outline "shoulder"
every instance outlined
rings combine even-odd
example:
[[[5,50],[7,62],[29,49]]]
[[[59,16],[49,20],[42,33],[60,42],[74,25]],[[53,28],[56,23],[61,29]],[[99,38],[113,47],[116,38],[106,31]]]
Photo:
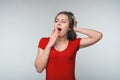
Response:
[[[38,47],[39,48],[40,48],[44,49],[46,45],[47,45],[49,41],[49,37],[43,37],[39,40]]]
[[[70,40],[71,45],[75,45],[79,46],[80,44],[81,38],[77,38],[74,40]]]
[[[49,41],[49,37],[43,37],[39,40],[43,42]]]
[[[71,49],[79,50],[79,49],[81,38],[77,38],[73,40],[70,40],[70,44],[69,45]]]
[[[82,38],[77,38],[74,40],[70,40],[70,42],[75,43],[80,43],[81,39]]]

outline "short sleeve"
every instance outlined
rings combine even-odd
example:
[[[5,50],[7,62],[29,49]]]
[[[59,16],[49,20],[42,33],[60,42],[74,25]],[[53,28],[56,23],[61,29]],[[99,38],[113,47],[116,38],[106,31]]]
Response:
[[[41,38],[38,45],[38,48],[40,48],[44,50],[47,44],[48,44],[49,38]]]
[[[77,51],[78,49],[79,51],[80,45],[81,38],[77,38],[76,42],[77,44]]]
[[[74,40],[70,41],[69,50],[78,51],[80,47],[80,44],[81,38],[77,38]],[[75,53],[74,51],[73,53]]]

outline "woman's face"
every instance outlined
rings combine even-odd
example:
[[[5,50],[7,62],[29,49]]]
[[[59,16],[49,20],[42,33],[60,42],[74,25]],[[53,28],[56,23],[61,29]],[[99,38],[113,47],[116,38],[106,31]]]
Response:
[[[55,30],[58,30],[59,36],[59,37],[66,36],[68,32],[69,28],[69,23],[68,16],[64,14],[61,14],[57,16],[55,22],[54,26]]]

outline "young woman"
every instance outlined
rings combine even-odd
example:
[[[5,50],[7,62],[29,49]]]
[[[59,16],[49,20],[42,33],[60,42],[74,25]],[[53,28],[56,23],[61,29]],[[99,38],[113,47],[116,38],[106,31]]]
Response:
[[[59,13],[58,13],[56,17],[55,18],[54,29],[51,34],[50,37],[47,37],[41,38],[38,46],[38,54],[35,61],[35,65],[37,72],[41,72],[40,73],[45,69],[46,69],[46,80],[75,80],[75,61],[76,53],[80,48],[84,48],[92,45],[99,41],[102,37],[102,33],[95,30],[87,29],[83,28],[79,28],[75,25],[77,25],[77,22],[74,16],[71,12],[64,11]],[[85,38],[81,38],[77,37],[76,32],[83,34],[89,36]]]

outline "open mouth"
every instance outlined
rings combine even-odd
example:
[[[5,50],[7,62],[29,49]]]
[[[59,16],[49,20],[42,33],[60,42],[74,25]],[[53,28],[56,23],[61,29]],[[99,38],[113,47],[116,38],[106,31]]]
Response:
[[[63,30],[61,28],[57,28],[59,32],[60,31]]]

